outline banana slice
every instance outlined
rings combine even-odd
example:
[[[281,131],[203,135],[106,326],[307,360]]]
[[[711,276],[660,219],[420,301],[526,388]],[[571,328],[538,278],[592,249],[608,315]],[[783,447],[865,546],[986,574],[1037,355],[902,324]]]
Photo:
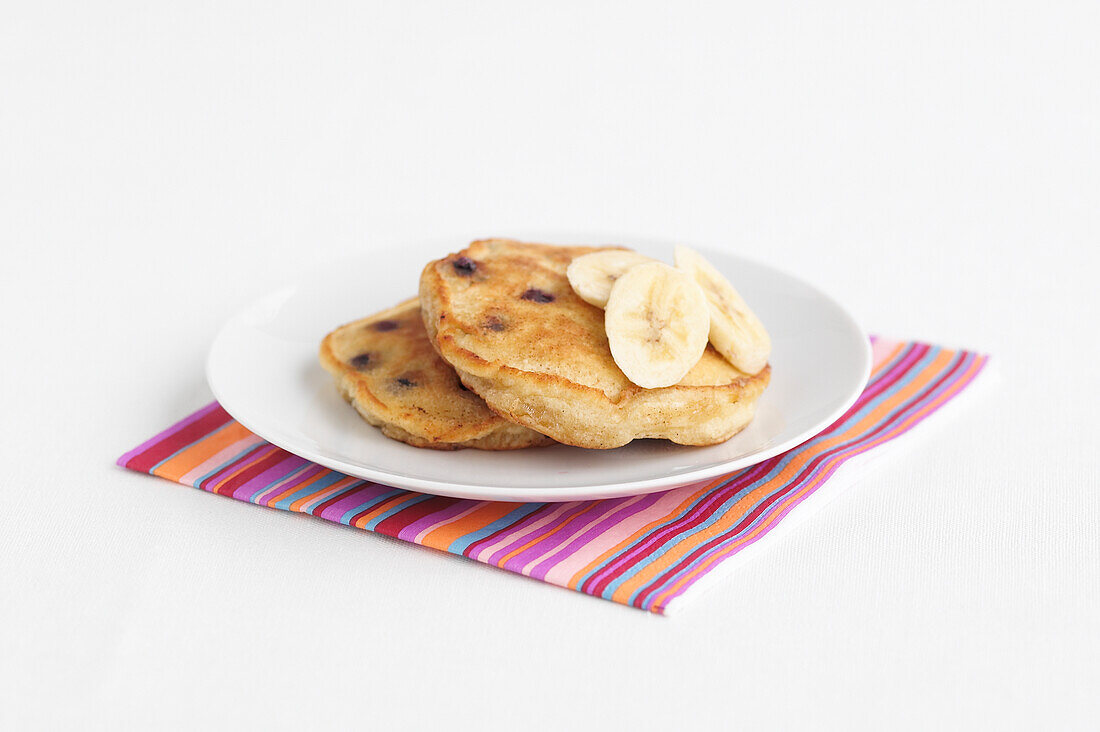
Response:
[[[666,264],[655,261],[636,265],[625,272],[613,285],[606,305],[605,328],[614,361],[631,382],[645,388],[660,388],[678,383],[699,360],[707,345],[710,317],[706,296],[699,285],[688,275]]]
[[[572,288],[583,300],[597,307],[605,308],[613,284],[628,270],[639,264],[655,261],[650,258],[636,252],[625,250],[606,250],[580,256],[572,260],[567,269],[566,274]]]
[[[709,339],[717,351],[733,365],[748,374],[753,375],[762,370],[767,363],[771,350],[770,337],[761,322],[726,278],[697,252],[686,247],[676,246],[674,256],[676,267],[692,276],[705,292],[710,308],[710,326]]]

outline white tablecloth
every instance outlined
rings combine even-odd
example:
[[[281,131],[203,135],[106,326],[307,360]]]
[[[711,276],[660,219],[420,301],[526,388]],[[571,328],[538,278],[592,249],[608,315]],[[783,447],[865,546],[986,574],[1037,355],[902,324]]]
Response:
[[[432,728],[790,728],[1089,728],[1100,713],[1100,482],[1097,478],[1097,242],[1100,234],[1096,4],[745,5],[547,4],[218,3],[201,7],[32,2],[4,9],[0,23],[1,483],[6,501],[0,516],[0,726],[7,728]],[[836,501],[673,618],[659,618],[386,538],[211,496],[113,467],[116,456],[210,399],[202,374],[205,351],[220,323],[240,306],[307,267],[361,250],[379,251],[377,271],[363,272],[363,291],[385,273],[392,242],[424,235],[476,236],[546,228],[670,236],[736,251],[788,269],[841,298],[873,332],[992,352],[1001,385],[927,430]]]

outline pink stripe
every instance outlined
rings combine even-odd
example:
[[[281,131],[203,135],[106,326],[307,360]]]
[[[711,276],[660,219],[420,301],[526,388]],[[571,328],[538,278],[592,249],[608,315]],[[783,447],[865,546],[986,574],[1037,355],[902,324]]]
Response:
[[[548,553],[566,543],[576,534],[582,533],[590,525],[598,522],[612,512],[624,506],[636,503],[639,496],[595,501],[578,502],[577,510],[540,532],[538,543],[524,549],[510,558],[504,567],[522,573],[523,568],[537,561]]]
[[[312,464],[310,467],[298,473],[289,473],[286,477],[270,487],[252,496],[249,500],[254,503],[263,505],[267,505],[270,497],[282,493],[285,489],[302,484],[311,478],[328,470],[320,465]]]
[[[592,537],[600,533],[599,527],[612,525],[624,516],[642,509],[645,505],[649,505],[656,499],[646,500],[650,496],[634,496],[621,505],[608,510],[599,511],[586,521],[576,521],[580,526],[563,529],[549,542],[540,543],[541,552],[524,552],[520,556],[533,555],[519,571],[524,575],[542,577],[552,567],[556,556],[567,556],[580,550],[586,542],[580,537]]]
[[[227,482],[239,473],[280,449],[262,439],[256,449],[240,455],[230,463],[221,468],[203,482],[202,489],[213,492],[219,490],[223,483]]]
[[[501,548],[487,559],[491,563],[509,569],[514,569],[518,558],[522,556],[525,552],[538,551],[540,546],[548,541],[548,535],[559,533],[561,528],[576,520],[578,516],[594,509],[593,502],[589,501],[571,502],[570,508],[555,518],[553,522],[539,527],[528,532],[523,536]],[[505,563],[505,559],[511,552],[520,552],[509,558]],[[524,547],[532,542],[536,543],[532,546]],[[521,559],[518,566],[522,566]]]
[[[218,402],[212,402],[186,418],[159,433],[145,442],[121,456],[115,463],[124,467],[129,460],[170,437],[219,408]]]
[[[667,523],[643,541],[633,546],[587,580],[583,589],[593,589],[618,574],[619,568],[637,561],[639,555],[648,553],[655,545],[661,545],[677,534],[690,529],[701,520],[709,518],[715,509],[733,497],[737,492],[768,473],[789,453],[784,453],[761,463],[736,477],[720,489],[712,492],[703,501],[677,520]],[[863,398],[844,416],[813,439],[818,439],[845,427],[847,418],[876,396],[907,374],[910,366],[928,352],[929,346],[922,346],[914,349],[893,368],[864,392],[869,397]],[[850,442],[835,447],[814,457],[802,472],[787,482],[792,485],[798,484],[814,473],[823,461],[833,454],[850,448]],[[864,439],[866,435],[862,434],[851,438],[857,440]]]
[[[758,519],[760,525],[766,527],[751,539],[733,545],[709,557],[704,557],[701,565],[693,571],[693,577],[665,601],[661,607],[665,607],[708,571],[711,565],[742,550],[770,532],[771,528],[816,491],[817,487],[829,480],[840,466],[855,457],[897,437],[913,428],[957,395],[974,379],[984,366],[987,359],[977,355],[974,362],[961,376],[947,381],[921,399],[899,408],[891,417],[911,410],[916,406],[920,407],[899,423],[894,422],[891,428],[869,441],[863,442],[870,434],[862,436],[857,444],[849,445],[847,449],[831,457],[827,464],[821,466],[802,486],[795,482],[799,489],[793,498],[782,500]],[[700,560],[690,556],[681,561],[686,564]],[[639,595],[639,599],[653,592],[649,590]],[[659,579],[653,583],[655,587],[662,583]]]
[[[721,486],[702,496],[698,502],[684,511],[675,521],[667,521],[657,528],[648,536],[626,549],[613,560],[593,574],[585,583],[585,588],[592,587],[617,572],[620,567],[629,563],[640,554],[647,554],[655,543],[662,543],[671,535],[680,531],[687,525],[698,520],[700,516],[709,515],[711,511],[726,502],[741,488],[755,480],[762,474],[771,469],[782,456],[777,456],[747,470]],[[683,496],[685,500],[690,493]],[[676,489],[676,493],[684,489]]]
[[[265,442],[263,439],[250,433],[247,437],[229,445],[179,478],[179,482],[189,486],[196,487],[196,481],[213,470],[249,450]]]
[[[875,399],[887,389],[909,373],[914,366],[929,353],[932,347],[922,344],[914,344],[902,359],[890,369],[868,384],[864,391],[857,400],[856,404],[843,416],[846,417],[862,409],[864,405]],[[841,418],[836,424],[842,423],[845,418]]]
[[[297,510],[303,513],[312,513],[314,508],[320,505],[337,493],[348,488],[359,480],[351,476],[345,476],[318,494],[313,496]]]
[[[469,506],[467,509],[452,517],[435,525],[424,528],[418,533],[414,539],[415,543],[422,543],[428,534],[436,528],[451,524],[462,519],[478,510],[485,505],[485,502],[478,501]]]
[[[626,517],[621,521],[593,538],[585,547],[584,551],[565,558],[547,571],[544,577],[545,581],[569,587],[569,581],[586,566],[617,545],[625,541],[646,526],[666,516],[682,503],[694,492],[700,489],[705,483],[701,482],[662,493],[650,494],[657,497],[656,502],[632,515]]]
[[[278,453],[282,449],[269,443],[264,442],[256,450],[240,458],[210,478],[205,482],[204,489],[213,492],[218,492],[228,483],[269,457]]]
[[[393,488],[375,483],[367,483],[353,490],[323,510],[317,515],[326,519],[339,522],[342,516],[348,511],[370,501],[385,493],[392,492]]]
[[[638,497],[638,501],[624,506],[615,512],[605,514],[589,524],[583,532],[573,535],[570,539],[529,570],[529,576],[550,581],[549,576],[560,563],[568,562],[579,554],[589,561],[594,560],[600,552],[593,553],[587,545],[595,541],[634,515],[643,512],[660,500],[662,493],[653,493]],[[568,576],[564,581],[568,581]]]
[[[900,341],[889,340],[880,338],[872,340],[872,355],[873,365],[876,367],[885,361],[900,345]]]
[[[430,531],[439,526],[450,523],[485,504],[479,501],[461,500],[455,499],[452,504],[442,509],[432,512],[402,528],[398,533],[397,538],[418,543]]]
[[[515,529],[500,537],[493,543],[479,550],[476,555],[467,554],[472,558],[491,564],[490,557],[505,547],[514,545],[525,537],[537,531],[542,527],[554,520],[571,508],[576,509],[577,502],[556,504],[552,510],[548,508],[545,512],[537,512],[531,516],[538,517],[532,521],[528,519],[523,522]]]
[[[233,493],[233,497],[241,500],[250,501],[253,495],[276,480],[285,480],[287,474],[307,463],[304,459],[288,453],[286,458],[278,462],[273,466],[255,476],[236,488]]]

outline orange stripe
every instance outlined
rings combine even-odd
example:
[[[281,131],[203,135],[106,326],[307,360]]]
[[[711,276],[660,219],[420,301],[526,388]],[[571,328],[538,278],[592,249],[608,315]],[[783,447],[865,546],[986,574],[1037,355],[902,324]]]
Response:
[[[945,365],[951,361],[956,353],[943,351],[935,356],[934,361],[904,387],[863,418],[858,424],[806,451],[800,453],[776,476],[765,485],[770,490],[794,477],[809,462],[825,451],[865,431],[893,411],[896,405],[905,401],[941,374]],[[683,539],[663,555],[624,582],[613,593],[612,600],[625,603],[633,592],[650,581],[699,545],[732,526],[759,498],[765,486],[740,499],[720,520],[706,529]]]
[[[818,476],[795,494],[787,497],[777,510],[771,510],[771,520],[760,524],[756,529],[709,558],[653,599],[651,605],[652,609],[659,609],[668,598],[687,582],[705,572],[715,563],[720,561],[743,545],[751,542],[753,538],[766,531],[779,520],[786,509],[826,480],[829,465],[845,461],[892,439],[935,410],[966,386],[980,368],[985,359],[979,357],[951,387],[930,403],[911,415],[901,423],[874,440],[843,456],[833,456]]]
[[[881,370],[891,363],[901,351],[913,344],[904,342],[902,343],[898,343],[894,350],[885,358],[873,367],[870,378],[873,378],[879,374]]]
[[[230,422],[223,429],[191,446],[169,459],[153,471],[154,475],[176,481],[183,477],[188,472],[233,443],[249,437],[253,434],[237,422]]]
[[[631,545],[651,530],[668,521],[668,516],[677,515],[684,511],[704,494],[723,482],[729,476],[722,476],[709,482],[689,496],[674,508],[663,516],[643,526],[618,544],[608,549],[572,576],[566,585],[569,589],[579,589],[579,585],[584,576],[626,547]]]
[[[357,481],[359,479],[349,476],[347,476],[322,491],[317,493],[307,495],[291,503],[289,507],[289,511],[302,512],[301,507],[305,504],[315,500],[321,499],[332,494],[340,489]],[[294,491],[300,490],[308,484],[302,483],[293,488]]]
[[[359,528],[363,528],[367,522],[391,509],[392,508],[408,502],[420,496],[418,493],[403,493],[392,497],[370,511],[370,512],[356,520],[353,525]]]
[[[217,493],[227,482],[256,464],[266,459],[271,456],[271,452],[261,448],[256,456],[243,465],[238,466],[236,470],[232,473],[224,476],[218,483],[205,486],[204,489],[210,492]],[[269,444],[265,447],[271,447]]]
[[[938,354],[928,366],[910,382],[868,414],[858,423],[844,432],[816,445],[812,451],[805,451],[796,456],[772,482],[783,482],[795,476],[805,465],[830,448],[849,440],[854,436],[863,433],[894,411],[897,405],[906,401],[937,378],[941,376],[946,366],[954,359],[955,352],[943,352]]]
[[[479,530],[502,518],[522,504],[513,503],[491,502],[483,505],[466,516],[451,523],[435,528],[425,535],[420,543],[427,546],[445,551],[459,538],[465,535]]]
[[[506,562],[510,559],[536,543],[542,542],[560,531],[569,523],[574,519],[564,519],[554,529],[547,533],[541,534],[535,532],[536,535],[526,543],[510,552],[497,562],[497,566],[503,567]],[[591,501],[589,506],[572,518],[577,518],[591,511],[601,504],[596,501]]]
[[[297,491],[309,486],[331,473],[329,470],[322,470],[301,483],[283,488],[280,492],[272,496],[268,496],[264,501],[262,505],[273,507],[281,500]]]

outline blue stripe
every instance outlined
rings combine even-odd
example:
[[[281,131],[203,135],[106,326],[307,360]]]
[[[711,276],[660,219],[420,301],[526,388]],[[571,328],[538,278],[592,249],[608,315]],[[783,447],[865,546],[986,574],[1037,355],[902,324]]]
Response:
[[[378,495],[371,499],[347,511],[339,518],[339,522],[348,525],[355,516],[363,511],[378,505],[392,497],[406,493],[406,491],[399,489],[392,489]]]
[[[235,456],[229,459],[201,477],[193,484],[197,487],[205,489],[205,483],[214,476],[230,467],[235,463],[240,461],[244,461],[258,451],[272,447],[270,443],[263,442],[250,448],[247,448]]]
[[[956,377],[914,396],[908,403],[857,437],[829,450],[830,458],[846,452],[867,442],[871,433],[887,425],[893,426],[901,423],[953,386],[958,381]],[[770,516],[769,512],[757,517],[750,525],[735,534],[731,534],[688,565],[679,570],[659,586],[646,591],[647,598],[656,595],[673,584],[684,575],[716,553],[720,552],[731,543],[750,533]],[[974,354],[962,351],[942,369],[940,376],[949,373],[952,369],[961,364],[959,373],[964,374],[974,360]],[[766,495],[764,500],[789,487],[793,481]],[[632,595],[629,602],[634,602],[642,588]]]
[[[369,481],[363,480],[356,480],[356,481],[326,497],[318,506],[344,497],[353,492],[368,485],[373,484]],[[310,513],[318,507],[315,506],[309,510]],[[307,512],[303,510],[302,512]]]
[[[868,382],[864,389],[864,391],[883,379],[893,368],[903,360],[917,347],[929,344],[923,344],[912,342],[904,345],[893,358],[876,368],[871,369],[875,374]]]
[[[165,463],[196,444],[205,440],[217,434],[221,431],[227,428],[235,422],[231,419],[224,424],[210,432],[203,434],[195,440],[185,445],[177,450],[167,457],[160,461],[150,468],[149,473],[152,474]]]
[[[689,537],[709,528],[742,496],[775,478],[800,454],[844,431],[850,425],[855,424],[915,378],[935,357],[941,349],[931,348],[924,356],[909,367],[905,374],[895,383],[867,403],[858,411],[850,415],[839,429],[831,431],[831,434],[820,435],[806,442],[800,447],[785,454],[774,464],[769,472],[746,487],[734,497],[724,503],[720,509],[712,512],[706,520],[692,529],[674,533],[657,548],[631,566],[621,575],[609,583],[603,594],[607,599],[621,585],[666,554],[671,549]],[[650,536],[667,527],[670,521],[651,531]],[[774,490],[772,494],[786,488],[785,483]],[[631,603],[640,589],[629,598]],[[767,500],[765,495],[760,501]],[[643,543],[647,537],[638,542]],[[759,505],[759,500],[754,507]]]
[[[830,430],[829,433],[823,433],[781,456],[768,474],[749,485],[735,496],[735,502],[760,485],[761,481],[770,480],[784,468],[797,453],[835,434],[836,430]],[[667,527],[681,521],[693,512],[699,504],[705,501],[716,492],[724,489],[741,475],[752,467],[730,474],[725,482],[702,496],[684,511],[676,516],[664,522],[636,541],[631,548],[643,543],[650,537]],[[889,363],[888,367],[879,370],[878,377],[870,381],[865,389],[880,381],[891,369],[911,354],[918,344],[911,344],[899,352]],[[889,389],[871,401],[860,411],[848,416],[843,425],[836,423],[838,428],[850,423],[868,410],[872,409],[891,393]],[[616,560],[617,556],[629,550],[629,548],[611,557],[584,575],[577,586],[581,587],[586,582]],[[940,349],[930,348],[926,355],[926,359]],[[661,554],[676,540],[670,540]],[[912,369],[924,361],[919,361],[909,367]],[[910,370],[909,379],[914,375]]]
[[[644,542],[650,537],[664,528],[681,520],[695,511],[700,504],[706,501],[717,492],[726,489],[735,478],[749,469],[745,469],[730,475],[720,484],[704,493],[673,518],[668,519],[640,538],[628,547],[616,552],[606,560],[584,575],[577,584],[578,588],[582,587],[590,578],[614,561],[624,553]]]
[[[409,501],[403,502],[386,510],[382,513],[368,521],[362,528],[366,530],[375,530],[379,523],[407,508],[428,500],[435,498],[435,496],[427,494],[417,494],[417,497]]]
[[[249,502],[258,504],[260,496],[277,484],[281,482],[290,482],[290,479],[316,465],[302,458],[297,458],[303,461],[302,465],[294,470],[279,477],[269,483],[262,488],[256,491],[248,498]]]
[[[281,499],[275,503],[273,507],[282,510],[289,510],[290,505],[295,501],[302,497],[321,491],[346,477],[343,473],[331,471],[314,482],[296,489],[292,494]]]
[[[528,503],[521,505],[504,516],[496,520],[479,530],[458,538],[448,547],[447,551],[455,554],[464,555],[466,550],[473,544],[512,524],[520,521],[546,505],[545,503]]]

